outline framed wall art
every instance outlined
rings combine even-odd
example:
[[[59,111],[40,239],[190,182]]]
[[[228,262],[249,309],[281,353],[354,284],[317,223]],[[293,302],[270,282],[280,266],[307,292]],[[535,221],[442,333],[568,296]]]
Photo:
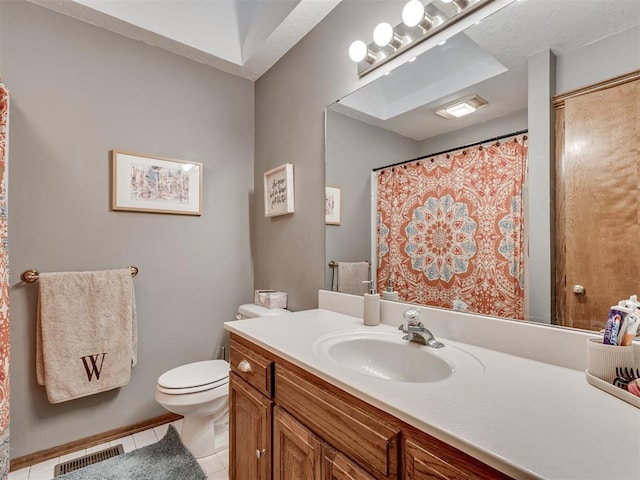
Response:
[[[113,150],[112,155],[112,209],[116,210],[191,215],[201,215],[203,202],[203,179],[202,164],[198,163],[128,152]]]
[[[339,187],[325,186],[325,223],[328,225],[341,225],[341,188]]]
[[[292,164],[284,164],[264,173],[264,191],[265,217],[270,217],[294,213],[294,173]]]

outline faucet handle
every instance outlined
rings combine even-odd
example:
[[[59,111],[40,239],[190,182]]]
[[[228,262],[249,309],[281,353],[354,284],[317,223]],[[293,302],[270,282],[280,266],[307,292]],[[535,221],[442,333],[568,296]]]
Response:
[[[417,326],[421,324],[420,319],[420,314],[419,310],[415,309],[407,309],[403,314],[403,318],[408,322],[406,323],[410,326]]]

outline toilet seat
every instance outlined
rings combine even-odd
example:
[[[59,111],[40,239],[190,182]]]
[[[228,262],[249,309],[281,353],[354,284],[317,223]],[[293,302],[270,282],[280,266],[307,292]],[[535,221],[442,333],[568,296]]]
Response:
[[[169,394],[177,395],[202,392],[226,385],[229,381],[229,364],[223,360],[209,360],[183,365],[175,368],[166,372],[159,377],[157,383],[157,387],[158,391]]]

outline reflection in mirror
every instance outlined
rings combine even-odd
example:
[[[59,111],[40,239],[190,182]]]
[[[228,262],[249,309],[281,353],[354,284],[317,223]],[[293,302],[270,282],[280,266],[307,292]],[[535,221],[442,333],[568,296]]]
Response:
[[[341,224],[326,226],[326,260],[347,261],[372,261],[372,278],[385,280],[378,290],[385,290],[394,271],[380,276],[377,267],[394,262],[413,268],[413,260],[406,250],[407,222],[388,234],[393,238],[402,236],[401,248],[394,254],[400,258],[382,260],[377,236],[379,173],[372,170],[414,159],[430,160],[436,152],[456,152],[473,143],[489,147],[495,138],[528,129],[529,155],[526,161],[527,177],[522,189],[523,207],[523,270],[517,280],[522,289],[521,308],[515,303],[493,311],[485,309],[496,299],[486,298],[481,307],[470,308],[474,297],[450,296],[440,303],[418,300],[415,290],[426,286],[413,286],[411,290],[398,278],[393,278],[400,300],[469,310],[473,312],[590,329],[602,329],[608,308],[595,313],[599,318],[581,323],[571,316],[588,314],[567,306],[566,298],[561,298],[565,280],[577,284],[564,269],[568,263],[589,265],[594,252],[581,252],[556,268],[555,257],[556,231],[580,221],[575,218],[564,218],[565,211],[559,212],[556,228],[552,194],[563,181],[561,167],[556,179],[550,181],[556,168],[553,147],[554,111],[548,107],[554,94],[563,94],[640,69],[640,3],[634,0],[573,2],[560,2],[553,0],[527,0],[515,2],[436,47],[328,107],[327,111],[326,184],[340,187],[342,194]],[[472,114],[458,118],[445,118],[434,113],[445,106],[476,94],[489,103]],[[603,293],[611,304],[636,292],[619,289]],[[629,208],[637,229],[638,200],[636,192]],[[441,285],[450,285],[455,281],[441,270],[437,276]],[[332,270],[326,265],[326,288],[331,289]],[[634,283],[638,284],[638,269],[628,268]],[[591,226],[591,237],[599,237],[597,224]],[[637,166],[639,147],[635,145],[632,155]],[[558,166],[568,157],[558,152]],[[584,304],[588,293],[576,300]],[[556,273],[560,279],[556,296]],[[434,292],[427,292],[426,297],[434,297]],[[549,232],[542,239],[539,232]],[[488,292],[497,291],[490,284]],[[638,258],[629,261],[637,266]],[[582,131],[583,139],[590,134]]]

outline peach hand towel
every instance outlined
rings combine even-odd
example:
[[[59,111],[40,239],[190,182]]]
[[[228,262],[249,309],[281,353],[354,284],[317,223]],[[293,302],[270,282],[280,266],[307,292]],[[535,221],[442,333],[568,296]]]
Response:
[[[75,272],[41,273],[39,277],[39,291],[36,342],[36,371],[38,384],[45,386],[50,403],[57,403],[110,390],[128,384],[132,368],[137,362],[137,322],[133,281],[129,268],[91,272]]]

